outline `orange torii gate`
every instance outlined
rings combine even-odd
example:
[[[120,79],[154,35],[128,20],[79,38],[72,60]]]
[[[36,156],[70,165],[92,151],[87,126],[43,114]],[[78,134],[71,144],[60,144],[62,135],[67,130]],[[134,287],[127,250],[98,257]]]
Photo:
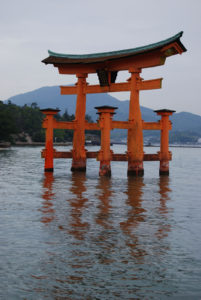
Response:
[[[168,118],[174,111],[166,109],[155,111],[162,119],[157,122],[144,122],[141,117],[139,98],[139,94],[140,90],[156,89],[161,88],[162,78],[151,80],[144,80],[140,77],[141,69],[163,65],[167,57],[187,51],[180,39],[183,33],[182,31],[176,35],[163,41],[145,46],[132,49],[102,53],[83,55],[60,54],[49,51],[49,57],[42,61],[46,64],[52,64],[58,68],[60,74],[75,74],[77,78],[77,82],[75,86],[61,86],[61,95],[77,94],[77,98],[75,120],[71,122],[60,122],[53,118],[59,110],[51,109],[45,109],[41,110],[46,116],[42,126],[46,129],[46,145],[41,156],[45,158],[45,171],[53,171],[53,158],[72,158],[72,171],[86,171],[86,158],[95,158],[100,161],[100,175],[111,175],[110,161],[128,161],[128,175],[140,176],[144,174],[143,161],[160,161],[160,174],[169,174],[169,160],[171,160],[171,152],[169,152],[169,131],[171,128],[171,123]],[[97,123],[89,123],[85,120],[86,104],[86,94],[92,93],[119,92],[122,91],[130,91],[130,95],[129,116],[128,121],[113,121],[112,118],[116,108],[109,106],[96,107],[99,115],[99,119]],[[58,152],[53,147],[53,129],[74,129],[73,144],[73,148],[71,152]],[[127,153],[123,154],[114,154],[110,149],[110,131],[115,128],[128,129]],[[160,152],[153,154],[145,154],[143,150],[143,130],[161,130],[161,143]],[[85,148],[85,130],[101,130],[101,148],[99,152],[88,152]],[[127,82],[115,83],[118,72],[126,70],[130,73],[130,77]],[[99,85],[88,85],[86,79],[89,73],[96,73],[99,80]]]

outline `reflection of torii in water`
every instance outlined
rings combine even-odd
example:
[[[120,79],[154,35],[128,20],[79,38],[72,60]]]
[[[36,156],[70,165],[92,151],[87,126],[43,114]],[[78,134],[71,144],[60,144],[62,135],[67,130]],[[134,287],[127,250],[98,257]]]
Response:
[[[76,196],[73,198],[68,200],[71,207],[71,211],[70,216],[71,214],[71,220],[70,225],[69,223],[70,229],[67,231],[71,234],[77,239],[79,240],[83,240],[86,233],[89,227],[89,225],[85,220],[83,223],[82,218],[83,211],[86,207],[86,203],[88,202],[88,198],[84,197],[83,194],[86,190],[85,181],[86,183],[86,177],[85,173],[80,172],[82,173],[76,174],[72,174],[72,181],[71,192]]]
[[[169,177],[165,176],[163,176],[159,178],[159,186],[160,200],[160,204],[158,210],[161,216],[162,216],[157,233],[156,234],[159,240],[160,239],[161,239],[169,235],[167,233],[171,231],[171,226],[168,222],[167,224],[168,218],[168,212],[167,201],[170,200],[169,193],[171,193],[171,189],[169,187]]]
[[[53,187],[54,177],[52,173],[46,172],[44,173],[43,188],[43,193],[42,197],[44,201],[43,201],[42,205],[43,204],[42,208],[40,210],[43,214],[41,221],[42,222],[46,224],[50,223],[54,218],[54,211],[55,213],[53,206],[53,198],[55,194],[53,191]]]
[[[87,222],[82,222],[82,214],[88,200],[83,194],[86,190],[85,184],[86,178],[85,172],[78,174],[72,174],[72,182],[71,191],[75,197],[68,200],[71,207],[71,214],[70,212],[71,217],[70,230],[68,225],[68,232],[74,235],[78,239],[84,239],[84,235],[89,225]],[[41,221],[42,223],[47,224],[51,222],[55,219],[55,208],[53,208],[53,201],[55,194],[53,187],[54,182],[54,178],[53,173],[49,172],[45,172],[44,176],[43,185],[43,192],[42,196],[43,200],[42,207],[40,210],[43,214]],[[58,228],[63,230],[65,226],[59,225]]]
[[[96,196],[98,201],[95,218],[90,222],[82,218],[89,199],[85,196],[85,192],[88,195],[85,173],[75,174],[72,177],[72,181],[70,190],[74,195],[68,201],[70,208],[69,214],[71,218],[67,226],[67,232],[79,241],[84,241],[94,222],[101,227],[95,229],[91,236],[93,244],[97,246],[97,252],[100,263],[109,264],[115,259],[113,252],[117,250],[116,242],[118,237],[115,233],[118,225],[113,219],[113,211],[112,202],[115,196],[111,179],[106,177],[100,178],[96,187]],[[128,211],[124,221],[120,223],[120,227],[123,233],[122,237],[132,258],[136,259],[140,262],[145,256],[149,256],[148,250],[143,242],[146,237],[141,236],[143,228],[143,224],[149,225],[149,220],[147,218],[151,217],[143,204],[144,199],[144,192],[146,188],[145,180],[141,177],[135,178],[130,177],[127,182],[127,188],[125,193],[127,197],[124,208]],[[166,202],[170,199],[168,194],[172,191],[169,187],[169,178],[165,176],[158,179],[157,185],[159,189],[156,193],[156,198],[150,200],[154,207],[155,217],[156,223],[153,227],[154,231],[150,237],[154,245],[154,252],[158,254],[168,249],[168,246],[160,242],[168,235],[171,228],[168,215],[168,209]],[[40,210],[43,214],[41,222],[48,226],[55,218],[55,214],[58,214],[53,207],[55,194],[53,186],[54,178],[52,173],[46,173],[44,177],[43,186],[44,191],[42,196],[44,200]],[[65,230],[65,226],[59,226],[56,228]],[[146,236],[150,232],[144,232]],[[154,237],[156,238],[154,242]]]
[[[99,178],[98,184],[96,188],[96,189],[98,192],[99,193],[98,198],[100,201],[98,206],[99,212],[97,215],[96,219],[96,223],[100,225],[105,229],[111,229],[112,223],[112,221],[110,217],[109,218],[111,206],[110,201],[111,203],[111,197],[113,193],[112,194],[111,186],[111,182],[110,178],[106,177],[107,178]]]
[[[130,209],[128,212],[127,216],[127,220],[125,222],[121,222],[120,225],[124,233],[128,238],[126,241],[127,246],[129,246],[131,251],[131,255],[136,258],[138,259],[142,259],[145,254],[146,256],[146,251],[141,246],[140,248],[140,244],[138,241],[138,236],[135,230],[141,222],[144,222],[145,218],[144,214],[145,210],[145,209],[142,208],[142,203],[143,193],[144,181],[142,177],[135,178],[130,177],[128,180],[127,191],[124,193],[126,193],[128,197],[126,203]]]
[[[115,242],[112,237],[112,233],[114,228],[112,217],[111,215],[112,207],[111,203],[113,195],[111,179],[107,177],[100,177],[97,184],[96,189],[98,193],[98,207],[97,205],[98,212],[95,219],[96,224],[100,225],[97,232],[96,237],[96,241],[98,257],[100,263],[108,265],[114,261],[114,256],[113,258],[114,253],[112,251],[115,247]]]
[[[130,209],[127,215],[127,219],[125,222],[121,222],[120,225],[124,233],[128,236],[127,245],[131,250],[131,255],[136,258],[141,259],[147,254],[145,248],[141,244],[139,240],[140,234],[136,229],[139,225],[143,225],[143,222],[148,222],[146,214],[146,209],[142,207],[143,195],[143,190],[146,186],[143,178],[140,177],[136,178],[128,178],[128,188],[126,192],[128,196],[126,203]],[[163,176],[159,178],[158,184],[160,199],[159,204],[157,198],[152,200],[156,204],[158,205],[158,222],[157,226],[158,228],[154,235],[160,240],[167,236],[172,227],[168,223],[168,209],[166,203],[169,199],[168,193],[172,191],[169,187],[169,177]]]

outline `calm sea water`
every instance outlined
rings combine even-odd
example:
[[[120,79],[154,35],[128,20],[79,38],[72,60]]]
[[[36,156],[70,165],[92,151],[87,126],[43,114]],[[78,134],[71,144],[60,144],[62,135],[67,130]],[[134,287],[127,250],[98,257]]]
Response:
[[[158,162],[145,162],[145,178],[127,178],[127,162],[112,162],[112,178],[99,178],[98,173],[99,163],[94,160],[88,160],[87,170],[86,174],[70,174],[70,160],[55,160],[55,173],[43,174],[43,161],[40,157],[40,148],[12,148],[8,150],[0,151],[0,255],[1,259],[0,270],[0,299],[141,299],[201,299],[201,149],[172,148],[173,160],[170,165],[170,176],[160,178],[158,174]],[[125,152],[124,146],[113,146],[114,152]],[[146,152],[156,153],[157,148],[145,148]]]

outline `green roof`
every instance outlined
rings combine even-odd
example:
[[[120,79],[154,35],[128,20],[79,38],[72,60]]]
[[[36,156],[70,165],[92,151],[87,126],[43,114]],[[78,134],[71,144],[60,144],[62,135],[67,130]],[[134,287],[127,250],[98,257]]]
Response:
[[[183,44],[181,43],[180,39],[183,33],[183,31],[182,31],[177,34],[165,40],[155,43],[150,44],[145,46],[129,49],[126,49],[117,51],[105,52],[89,54],[76,55],[74,54],[68,54],[56,53],[49,50],[48,51],[48,52],[50,56],[42,61],[43,62],[48,64],[49,63],[80,63],[78,62],[84,63],[88,63],[101,61],[111,59],[117,58],[134,55],[145,53],[154,50],[161,48],[175,42],[179,43],[178,44],[181,48],[183,52],[187,51]]]

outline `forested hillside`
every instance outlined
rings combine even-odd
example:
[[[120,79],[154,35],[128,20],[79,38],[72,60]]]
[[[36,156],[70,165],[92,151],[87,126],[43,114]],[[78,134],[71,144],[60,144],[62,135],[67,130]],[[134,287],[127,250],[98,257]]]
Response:
[[[2,102],[0,102],[0,141],[8,141],[12,143],[16,141],[26,142],[26,136],[28,136],[34,141],[39,141],[44,140],[44,133],[41,127],[41,123],[43,117],[39,109],[35,103],[30,106],[25,105],[21,107],[11,103],[5,104]]]
[[[45,138],[45,133],[41,126],[44,115],[40,112],[40,108],[51,107],[61,109],[61,113],[55,116],[58,120],[67,121],[72,121],[74,118],[74,114],[76,99],[71,97],[67,98],[59,94],[58,87],[50,87],[48,88],[42,88],[35,91],[13,97],[12,98],[12,103],[9,99],[5,102],[0,102],[0,141],[8,141],[12,143],[27,142],[44,142]],[[195,144],[201,137],[201,116],[185,112],[175,113],[171,118],[173,125],[170,134],[170,142],[183,144],[188,143]],[[128,116],[129,101],[120,101],[106,94],[102,94],[98,95],[88,95],[90,96],[87,101],[87,113],[86,118],[90,121],[98,119],[94,106],[97,106],[107,104],[119,107],[117,114],[113,117],[118,120],[126,120]],[[61,142],[72,141],[73,134],[73,130],[54,130],[55,142]],[[144,143],[160,143],[160,132],[156,131],[144,131]],[[154,122],[159,119],[151,109],[145,107],[141,107],[142,117],[145,121]],[[112,140],[120,142],[126,139],[126,130],[120,130],[116,129],[111,132]],[[31,99],[35,99],[35,102],[30,103]],[[94,132],[97,136],[101,132]]]
[[[20,142],[45,142],[45,132],[42,128],[42,121],[44,117],[36,103],[32,103],[30,106],[26,105],[20,106],[13,104],[9,101],[8,104],[4,104],[1,100],[0,103],[0,142],[9,142],[13,144]],[[56,141],[59,142],[72,141],[73,134],[72,130],[54,130],[54,136]],[[74,119],[74,115],[69,115],[67,110],[62,114],[57,114],[55,119],[62,121],[71,121]],[[87,121],[91,121],[90,117],[86,115]]]
[[[76,95],[61,95],[60,90],[58,86],[53,86],[51,87],[43,87],[30,92],[14,96],[7,100],[6,102],[13,101],[11,102],[23,107],[26,103],[30,108],[32,102],[36,103],[41,108],[45,108],[47,107],[54,108],[58,107],[63,114],[67,108],[67,110],[70,115],[75,114],[76,99]],[[199,138],[201,138],[201,116],[186,112],[182,112],[178,113],[175,113],[171,118],[173,125],[170,134],[170,143],[196,143]],[[129,100],[121,101],[106,93],[103,94],[91,94],[87,95],[86,112],[95,121],[97,118],[96,110],[94,107],[102,105],[109,105],[118,107],[114,119],[119,120],[128,120]],[[141,106],[142,118],[144,121],[153,122],[159,119],[152,109]],[[145,143],[158,143],[160,139],[160,132],[152,131],[144,131],[144,139]],[[111,132],[112,139],[117,141],[126,140],[126,130],[116,130],[116,129]],[[165,107],[164,108],[174,109],[174,107]],[[64,133],[56,133],[60,135]]]

